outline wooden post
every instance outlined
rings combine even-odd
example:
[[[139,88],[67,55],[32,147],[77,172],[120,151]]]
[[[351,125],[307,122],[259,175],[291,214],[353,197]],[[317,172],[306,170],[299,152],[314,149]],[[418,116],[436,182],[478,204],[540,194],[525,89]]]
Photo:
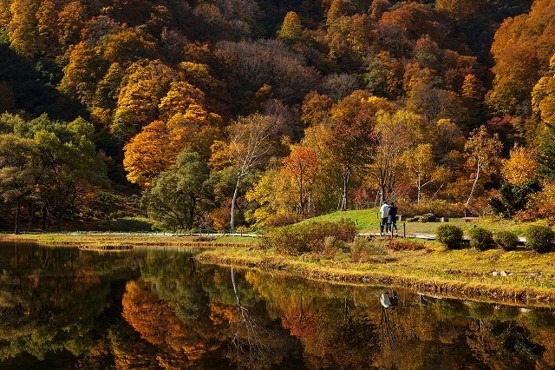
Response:
[[[406,224],[407,223],[403,222],[403,238],[406,238]]]

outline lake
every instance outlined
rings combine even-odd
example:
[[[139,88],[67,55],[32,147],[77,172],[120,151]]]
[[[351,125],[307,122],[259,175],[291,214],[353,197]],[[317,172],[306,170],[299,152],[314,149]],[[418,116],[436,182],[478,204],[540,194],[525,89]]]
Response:
[[[154,249],[101,253],[70,248],[44,248],[33,245],[0,244],[0,369],[333,369],[555,369],[555,310],[551,308],[533,308],[432,297],[401,289],[337,285],[310,281],[282,274],[225,268],[196,263],[190,251]]]

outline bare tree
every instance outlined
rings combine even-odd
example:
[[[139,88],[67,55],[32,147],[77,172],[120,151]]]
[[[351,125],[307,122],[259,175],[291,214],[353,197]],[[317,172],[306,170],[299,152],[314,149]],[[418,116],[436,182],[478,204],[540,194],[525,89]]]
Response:
[[[467,207],[472,199],[479,179],[481,174],[490,175],[498,170],[499,158],[499,153],[502,148],[502,144],[497,134],[492,137],[488,135],[487,131],[485,126],[482,126],[472,132],[465,146],[465,150],[467,154],[468,162],[467,160],[468,165],[474,168],[474,178],[470,193],[465,205]]]
[[[271,140],[274,129],[270,117],[258,114],[254,114],[249,116],[239,118],[236,123],[229,126],[231,163],[234,169],[236,181],[232,198],[230,213],[230,224],[231,232],[235,232],[235,209],[241,181],[252,169],[262,164],[268,157],[272,151]]]

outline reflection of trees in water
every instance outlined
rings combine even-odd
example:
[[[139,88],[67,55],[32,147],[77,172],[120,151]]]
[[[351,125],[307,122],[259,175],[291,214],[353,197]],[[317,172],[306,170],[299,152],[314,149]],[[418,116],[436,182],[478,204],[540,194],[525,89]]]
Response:
[[[468,330],[467,341],[475,356],[483,363],[491,367],[498,368],[524,369],[537,368],[548,368],[542,356],[546,348],[542,345],[533,341],[530,331],[519,325],[514,321],[508,322],[504,322],[496,320],[490,321],[479,319],[471,323]]]
[[[65,358],[71,361],[71,355],[79,356],[87,352],[94,341],[93,329],[95,320],[106,307],[111,288],[108,281],[111,274],[126,269],[127,262],[122,263],[123,257],[116,256],[102,257],[113,267],[109,269],[99,268],[102,264],[98,255],[82,254],[75,249],[63,249],[41,248],[34,246],[17,246],[0,254],[0,266],[3,272],[0,278],[0,360],[5,361],[11,358],[29,354],[41,360],[55,352],[66,353]]]
[[[289,330],[290,334],[296,336],[303,346],[303,360],[306,368],[337,368],[366,369],[371,367],[377,350],[378,334],[376,325],[363,309],[364,305],[355,302],[350,293],[351,287],[327,285],[320,284],[300,279],[254,273],[246,273],[247,279],[251,284],[265,299],[271,315],[282,317],[282,327]]]
[[[208,318],[204,316],[199,320],[185,323],[177,317],[174,306],[169,301],[161,300],[152,289],[148,281],[128,282],[122,301],[123,307],[123,318],[128,322],[144,341],[156,347],[156,357],[159,364],[169,368],[194,368],[196,362],[212,349],[212,345],[217,344],[217,337]]]
[[[304,309],[303,302],[303,294],[298,297],[293,297],[296,302],[291,305],[291,309],[284,311],[282,315],[282,324],[284,328],[289,330],[291,334],[300,338],[309,338],[315,335],[318,325],[318,315]]]
[[[235,313],[230,321],[230,339],[231,347],[227,354],[228,358],[240,368],[255,369],[267,369],[282,362],[283,358],[287,356],[287,350],[291,348],[288,342],[288,339],[284,333],[274,327],[267,317],[253,317],[249,309],[242,304],[240,295],[236,279],[235,269],[231,267],[230,271],[233,290],[236,300],[236,304]]]
[[[57,256],[57,252],[19,250],[17,254],[0,256],[0,265],[5,271],[0,277],[0,359],[28,352],[40,358],[55,350],[79,356],[76,369],[131,368],[153,369],[220,368],[230,366],[230,360],[236,367],[253,369],[298,367],[363,369],[370,368],[428,369],[445,368],[555,368],[555,316],[551,310],[535,310],[523,313],[516,308],[427,297],[419,304],[418,296],[409,294],[396,309],[383,311],[375,290],[323,284],[250,271],[245,273],[203,265],[196,266],[187,254],[149,252],[137,260],[131,255],[101,257],[74,251],[72,255]],[[125,320],[120,318],[119,300],[121,296]],[[140,260],[141,278],[134,269]]]

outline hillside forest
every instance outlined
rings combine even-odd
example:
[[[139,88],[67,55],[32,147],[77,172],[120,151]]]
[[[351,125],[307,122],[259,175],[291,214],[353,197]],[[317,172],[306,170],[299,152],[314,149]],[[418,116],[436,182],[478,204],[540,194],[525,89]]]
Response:
[[[525,221],[541,218],[555,221],[555,2],[551,0],[289,0],[0,0],[0,226],[4,229],[101,229],[122,219],[145,216],[166,230],[188,230],[199,227],[223,230],[283,225],[337,210],[373,207],[383,199],[395,201],[401,213],[431,212],[446,216],[494,214]]]

